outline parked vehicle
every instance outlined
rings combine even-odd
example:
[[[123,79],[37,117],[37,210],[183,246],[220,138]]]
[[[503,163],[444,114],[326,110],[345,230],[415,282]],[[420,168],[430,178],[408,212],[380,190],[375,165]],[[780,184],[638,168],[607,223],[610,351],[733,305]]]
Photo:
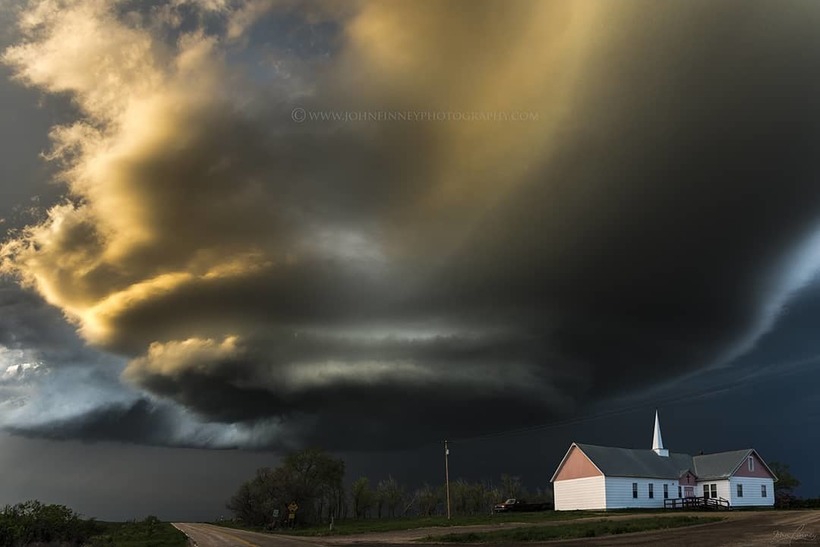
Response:
[[[542,511],[552,509],[553,507],[552,503],[546,502],[527,503],[526,501],[521,499],[512,498],[495,505],[493,510],[495,513],[510,512],[527,512]]]

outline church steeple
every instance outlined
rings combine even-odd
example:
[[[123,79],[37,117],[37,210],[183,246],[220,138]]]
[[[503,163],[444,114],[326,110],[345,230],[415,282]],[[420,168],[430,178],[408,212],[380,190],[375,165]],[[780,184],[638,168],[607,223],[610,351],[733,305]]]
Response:
[[[663,447],[663,443],[661,433],[658,412],[656,408],[654,428],[653,443],[652,450],[660,456],[664,457],[668,457],[669,453],[668,450]]]

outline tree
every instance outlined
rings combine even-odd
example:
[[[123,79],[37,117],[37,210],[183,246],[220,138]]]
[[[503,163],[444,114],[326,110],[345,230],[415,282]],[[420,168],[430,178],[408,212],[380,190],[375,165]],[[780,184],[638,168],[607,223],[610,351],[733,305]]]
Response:
[[[327,519],[340,516],[344,501],[344,490],[342,485],[344,476],[345,466],[343,460],[333,458],[323,451],[318,449],[309,449],[289,455],[285,460],[283,467],[291,476],[292,483],[295,488],[291,493],[295,500],[301,499],[306,504],[312,502],[312,510],[319,519]]]
[[[435,514],[439,505],[444,502],[444,496],[443,487],[434,488],[425,482],[422,487],[416,490],[414,496],[417,506],[419,514],[423,516],[431,516]]]
[[[401,506],[405,496],[403,487],[391,476],[388,476],[388,479],[380,481],[377,486],[376,493],[376,498],[379,517],[382,515],[382,509],[386,509],[388,516],[393,517],[396,515],[396,510]]]
[[[360,477],[352,484],[351,491],[351,496],[353,507],[354,516],[357,518],[364,518],[369,510],[374,504],[375,494],[370,486],[370,480],[366,477]]]
[[[343,481],[345,466],[341,459],[337,459],[318,449],[309,449],[287,455],[281,465],[275,469],[265,468],[258,470],[254,478],[242,484],[227,505],[237,518],[250,525],[257,526],[267,526],[273,524],[273,511],[278,508],[284,515],[290,502],[295,501],[299,506],[298,519],[303,522],[311,522],[338,516],[344,513],[344,496]]]
[[[463,479],[459,479],[451,483],[451,507],[454,514],[459,515],[468,515],[485,514],[490,513],[494,504],[501,500],[501,495],[498,490],[493,488],[491,484],[479,482],[470,482]]]
[[[451,510],[453,514],[459,515],[463,515],[467,514],[468,484],[464,479],[458,479],[450,482],[450,492]]]
[[[489,481],[485,486],[484,497],[484,506],[490,513],[495,504],[503,500],[503,495],[498,487],[493,486]]]
[[[487,486],[486,484],[479,482],[469,484],[466,491],[467,499],[467,514],[486,514],[490,512],[495,502],[486,503],[486,494]]]
[[[517,498],[526,496],[526,492],[519,476],[511,476],[507,474],[502,474],[500,487],[502,495],[507,498]]]
[[[281,479],[276,471],[269,468],[259,468],[253,478],[241,484],[237,491],[225,506],[234,513],[235,518],[250,526],[265,526],[271,524],[273,520],[273,511],[281,506],[281,500],[284,496],[284,487],[281,483]]]
[[[773,473],[777,476],[778,480],[774,484],[775,505],[779,506],[788,506],[794,498],[794,489],[798,487],[801,482],[790,472],[790,465],[775,461],[769,462],[769,467]]]

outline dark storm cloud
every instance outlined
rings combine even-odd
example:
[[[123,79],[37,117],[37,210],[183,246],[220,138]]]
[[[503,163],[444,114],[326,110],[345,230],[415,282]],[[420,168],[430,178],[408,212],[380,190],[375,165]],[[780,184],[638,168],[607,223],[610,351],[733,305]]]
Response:
[[[290,333],[245,341],[242,346],[231,340],[218,344],[188,340],[182,343],[151,346],[148,356],[131,362],[124,376],[154,393],[177,401],[208,419],[225,423],[244,422],[261,418],[282,419],[280,435],[337,448],[354,445],[366,449],[404,445],[410,440],[440,436],[452,428],[466,434],[509,423],[509,413],[520,413],[520,423],[539,423],[545,409],[558,410],[570,402],[563,392],[574,392],[582,381],[580,370],[568,370],[558,359],[552,368],[532,368],[533,361],[550,362],[550,351],[539,338],[516,335],[488,335],[482,338],[440,337],[410,341],[390,339],[365,340]],[[397,428],[404,432],[399,438],[391,435]],[[424,423],[424,435],[413,431]]]
[[[115,14],[103,2],[90,2],[55,14],[33,7],[27,20],[27,40],[4,56],[24,84],[72,95],[84,119],[52,132],[70,199],[4,246],[4,269],[62,311],[86,341],[130,359],[123,377],[132,385],[193,412],[194,419],[142,399],[109,402],[32,430],[44,434],[182,444],[277,446],[310,441],[340,448],[398,446],[458,434],[546,421],[578,406],[729,360],[748,349],[776,320],[780,305],[817,270],[811,244],[820,216],[820,187],[814,183],[820,138],[818,8],[806,2],[787,12],[773,3],[649,3],[449,3],[363,2],[343,11],[316,2],[301,19],[292,3],[283,12],[266,3],[184,3],[186,9],[153,9],[132,18],[124,3]],[[529,121],[295,122],[289,116],[294,105],[309,111],[530,112]],[[285,41],[266,40],[264,30],[283,26],[281,17],[331,37],[299,55]],[[66,58],[60,45],[79,36],[78,53]],[[223,430],[214,438],[202,433],[207,422]],[[99,73],[111,74],[109,86],[98,86]]]
[[[611,20],[612,27],[629,29],[629,37],[589,59],[579,90],[581,109],[569,119],[549,160],[484,221],[454,262],[455,280],[430,300],[492,313],[515,311],[530,325],[542,316],[554,324],[547,335],[554,349],[592,365],[593,391],[599,394],[649,383],[727,358],[769,326],[785,294],[806,279],[815,264],[800,263],[799,251],[817,228],[820,190],[816,183],[818,136],[820,130],[819,79],[811,77],[820,67],[812,30],[819,14],[806,3],[800,15],[775,13],[771,4],[756,3],[748,10],[723,9],[718,17],[708,14],[703,3],[669,5],[633,5]],[[630,25],[631,18],[640,12],[653,12],[654,19]]]
[[[41,438],[61,441],[79,439],[88,442],[113,442],[184,448],[207,446],[214,449],[231,449],[241,445],[254,446],[247,438],[241,437],[233,439],[214,428],[198,424],[186,430],[180,425],[186,421],[176,406],[145,398],[137,398],[130,401],[116,402],[103,401],[93,408],[70,417],[56,416],[52,419],[24,425],[9,425],[3,429],[12,434],[30,438]],[[268,447],[287,449],[283,432],[266,439]],[[189,419],[187,426],[195,423]]]
[[[45,363],[56,368],[73,367],[95,367],[99,365],[108,364],[119,359],[93,348],[87,347],[77,335],[71,325],[66,323],[65,318],[60,311],[44,303],[40,297],[28,291],[21,290],[18,286],[6,283],[0,285],[0,348],[24,352],[36,361]],[[0,368],[16,363],[0,361]],[[100,373],[112,373],[103,368]]]
[[[132,442],[144,444],[165,444],[168,440],[170,429],[168,416],[144,398],[130,404],[100,406],[72,419],[57,419],[51,422],[25,429],[12,426],[7,428],[9,432],[20,435],[47,438],[58,440],[74,439],[78,438],[90,441],[113,441]]]
[[[17,286],[10,285],[0,286],[0,338],[0,344],[8,348],[17,349],[22,346],[29,346],[33,343],[40,342],[41,338],[35,330],[45,323],[50,327],[59,329],[61,325],[58,320],[43,320],[43,315],[48,315],[48,309],[36,295],[23,292]],[[46,328],[45,332],[50,334],[50,329]]]

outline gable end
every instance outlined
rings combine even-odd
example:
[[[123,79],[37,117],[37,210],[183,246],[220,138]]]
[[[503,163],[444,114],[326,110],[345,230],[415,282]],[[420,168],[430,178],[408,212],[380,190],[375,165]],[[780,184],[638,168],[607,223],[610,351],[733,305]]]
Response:
[[[772,478],[775,482],[777,478],[768,466],[754,449],[751,449],[749,453],[739,464],[733,472],[731,476],[742,477],[765,478]],[[751,459],[753,463],[750,470],[749,461]]]
[[[573,443],[559,465],[550,482],[600,476],[604,475],[577,445]]]

